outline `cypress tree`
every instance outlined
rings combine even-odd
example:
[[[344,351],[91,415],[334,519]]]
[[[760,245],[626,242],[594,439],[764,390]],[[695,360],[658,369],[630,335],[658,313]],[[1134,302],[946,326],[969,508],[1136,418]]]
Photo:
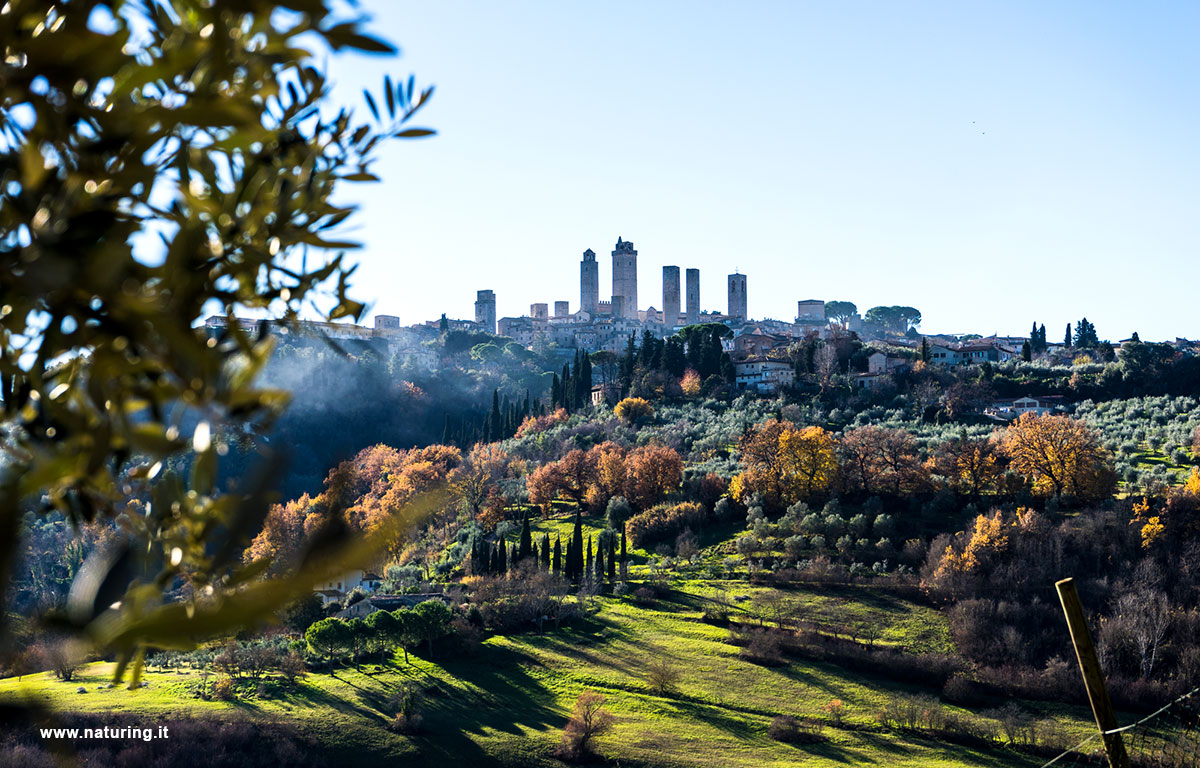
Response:
[[[550,568],[551,548],[548,533],[544,533],[541,542],[541,557],[540,557],[542,569],[548,571]]]
[[[608,578],[611,583],[615,583],[616,578],[615,535],[610,535],[607,537],[608,547],[607,559],[608,573]]]
[[[1046,329],[1044,324],[1041,324],[1039,332],[1039,351],[1045,352],[1047,346]]]
[[[493,544],[489,549],[488,564],[488,573],[492,575],[497,575],[499,572],[498,545]]]
[[[597,540],[597,545],[595,554],[594,573],[595,578],[598,583],[603,581],[604,575],[605,565],[603,548],[604,544],[603,538]]]
[[[920,360],[925,363],[929,363],[931,359],[931,354],[929,345],[926,337],[922,337],[922,343],[920,349]]]
[[[1069,322],[1066,327],[1066,332],[1064,342],[1064,346],[1071,349],[1073,340],[1072,331],[1072,327]]]
[[[518,561],[523,560],[531,555],[533,552],[532,540],[529,519],[530,515],[527,511],[524,517],[519,543],[519,547],[517,557]]]
[[[551,385],[551,408],[553,409],[558,407],[560,403],[562,386],[560,378],[558,374],[554,372]]]
[[[584,573],[587,578],[591,578],[594,568],[593,569],[594,563],[592,541],[592,537],[588,535],[586,543],[586,555]]]
[[[583,567],[583,554],[582,552],[583,542],[581,510],[577,509],[576,514],[573,531],[572,542],[572,554],[570,566],[570,575],[572,579],[577,580],[581,575]]]
[[[622,581],[627,578],[627,557],[626,532],[622,527],[621,538],[620,565]]]
[[[1023,361],[1028,362],[1032,360],[1032,347],[1029,341],[1025,340],[1022,345],[1021,355]]]
[[[506,542],[504,538],[501,538],[499,542],[497,559],[498,565],[498,574],[504,574],[508,568],[508,563]]]
[[[553,573],[560,575],[562,574],[562,549],[560,537],[556,537],[553,553],[552,566]]]
[[[501,426],[502,420],[498,390],[493,389],[493,400],[491,413],[489,414],[490,428],[485,435],[485,442],[492,442],[500,439]]]

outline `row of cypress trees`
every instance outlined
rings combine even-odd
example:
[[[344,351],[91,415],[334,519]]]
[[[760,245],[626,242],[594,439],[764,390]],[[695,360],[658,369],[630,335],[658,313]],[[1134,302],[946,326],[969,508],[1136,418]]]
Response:
[[[619,569],[623,575],[627,558],[627,544],[625,532],[621,532],[618,552],[616,532],[606,531],[598,536],[594,544],[591,535],[585,539],[582,533],[581,512],[577,511],[574,523],[574,531],[564,546],[560,537],[556,537],[552,548],[549,535],[544,533],[536,544],[532,538],[529,515],[526,514],[517,546],[511,548],[502,536],[490,545],[482,539],[476,539],[470,555],[471,571],[476,574],[502,575],[526,559],[532,559],[540,569],[560,575],[574,583],[579,583],[587,579],[616,581]]]

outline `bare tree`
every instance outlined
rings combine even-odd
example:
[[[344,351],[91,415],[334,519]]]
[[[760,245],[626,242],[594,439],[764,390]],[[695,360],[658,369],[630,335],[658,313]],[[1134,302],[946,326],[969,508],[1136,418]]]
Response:
[[[559,755],[566,758],[577,759],[590,753],[591,745],[594,738],[608,731],[615,720],[610,712],[602,708],[606,700],[605,696],[596,691],[585,691],[578,697],[571,716],[564,730]]]
[[[1117,612],[1128,621],[1126,627],[1129,638],[1138,654],[1143,677],[1148,679],[1156,663],[1159,649],[1173,619],[1173,615],[1169,601],[1165,594],[1158,590],[1147,589],[1124,595],[1117,600]]]
[[[651,689],[660,696],[668,696],[674,693],[681,676],[677,667],[664,657],[660,656],[652,660],[647,667],[646,677]]]

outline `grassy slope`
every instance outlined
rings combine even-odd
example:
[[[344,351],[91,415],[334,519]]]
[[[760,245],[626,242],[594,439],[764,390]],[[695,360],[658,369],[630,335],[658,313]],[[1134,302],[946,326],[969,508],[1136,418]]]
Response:
[[[112,668],[101,663],[87,668],[80,682],[62,683],[45,674],[0,681],[0,704],[26,696],[62,710],[106,710],[134,712],[153,719],[187,714],[286,717],[336,751],[352,754],[356,767],[383,766],[402,758],[405,765],[556,764],[550,755],[575,697],[586,688],[603,692],[619,723],[599,741],[599,752],[626,765],[703,766],[833,766],[883,764],[897,766],[1033,766],[1042,762],[1007,750],[978,751],[874,730],[874,712],[887,696],[907,690],[902,686],[868,679],[834,665],[798,663],[771,669],[740,661],[735,648],[725,643],[725,630],[700,622],[700,583],[688,583],[676,598],[647,609],[619,599],[600,599],[600,611],[567,631],[491,638],[475,657],[439,664],[412,657],[414,664],[338,671],[337,677],[311,674],[298,690],[280,699],[247,698],[237,703],[204,702],[185,693],[194,674],[149,672],[149,688],[96,690]],[[927,635],[938,614],[891,597],[856,602],[840,595],[805,593],[799,597],[826,610],[870,613],[888,625],[886,637],[903,643],[910,634]],[[835,697],[846,704],[846,721],[858,728],[826,728],[828,743],[803,746],[782,745],[766,737],[766,726],[776,713],[823,718],[821,707]],[[425,734],[411,739],[386,731],[387,699],[398,683],[414,678],[431,691],[425,700]],[[668,699],[651,694],[644,681],[645,665],[658,655],[671,659],[682,672],[678,695]],[[1059,709],[1054,718],[1082,735],[1088,731],[1086,712]],[[744,583],[735,593],[754,591]],[[74,693],[81,683],[88,693]]]

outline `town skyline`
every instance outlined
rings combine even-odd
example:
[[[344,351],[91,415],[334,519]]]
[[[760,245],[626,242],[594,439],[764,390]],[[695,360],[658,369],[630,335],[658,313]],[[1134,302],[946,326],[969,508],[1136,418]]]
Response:
[[[648,262],[699,267],[704,295],[716,298],[734,267],[749,275],[751,315],[787,317],[796,298],[847,299],[861,307],[899,303],[921,308],[927,333],[1023,333],[1035,319],[1058,337],[1067,323],[1087,316],[1107,338],[1200,336],[1186,276],[1200,251],[1198,157],[1190,138],[1200,132],[1200,115],[1187,74],[1200,69],[1200,54],[1187,38],[1200,20],[1200,7],[1173,3],[1137,9],[1111,4],[1009,4],[999,9],[944,3],[878,9],[865,16],[848,7],[762,3],[728,14],[715,7],[612,5],[600,10],[536,3],[504,8],[367,2],[363,6],[402,48],[402,58],[333,57],[334,99],[366,115],[362,87],[377,89],[384,72],[438,88],[420,119],[439,135],[419,143],[387,147],[373,168],[383,182],[352,191],[364,210],[349,235],[365,242],[356,279],[362,298],[411,322],[449,314],[469,315],[475,289],[495,289],[501,315],[520,313],[532,303],[573,297],[576,264],[587,247],[606,257],[618,235],[634,240]],[[642,269],[641,280],[657,293],[659,275]]]

